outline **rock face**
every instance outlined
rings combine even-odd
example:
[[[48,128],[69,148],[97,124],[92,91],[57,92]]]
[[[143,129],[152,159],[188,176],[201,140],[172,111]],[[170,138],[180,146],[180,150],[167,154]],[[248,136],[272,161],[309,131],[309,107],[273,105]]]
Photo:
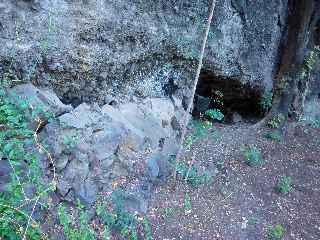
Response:
[[[30,107],[41,106],[42,112],[51,112],[50,119],[44,124],[39,133],[41,144],[45,145],[51,154],[54,161],[53,167],[43,154],[42,167],[49,177],[52,167],[56,168],[58,182],[56,192],[60,200],[73,201],[77,199],[89,206],[94,203],[99,193],[111,191],[117,186],[125,183],[129,193],[128,204],[133,205],[141,211],[147,211],[145,199],[153,180],[168,176],[170,172],[169,158],[176,153],[177,149],[176,139],[179,132],[172,127],[170,123],[180,118],[179,111],[175,112],[175,107],[170,99],[162,98],[147,98],[142,101],[116,105],[116,107],[108,105],[100,107],[96,105],[81,104],[75,109],[62,103],[53,92],[45,89],[39,89],[30,84],[23,84],[11,89],[13,100],[22,99],[29,102]],[[3,179],[0,189],[6,185],[10,171],[10,165],[0,156],[0,179]],[[30,114],[30,121],[32,121],[33,114]]]
[[[208,13],[209,1],[180,1],[164,0],[156,1],[98,0],[90,1],[42,0],[17,0],[13,1],[3,0],[0,5],[0,74],[9,79],[18,79],[53,88],[65,103],[71,103],[76,106],[83,102],[98,102],[100,106],[114,100],[128,102],[135,96],[142,97],[159,97],[175,95],[181,99],[185,96],[189,96],[189,88],[194,75],[195,61],[198,57],[199,45]],[[205,70],[210,71],[225,81],[231,78],[267,89],[272,88],[272,79],[277,60],[277,51],[285,22],[287,1],[283,0],[258,1],[218,0],[215,15],[210,32],[205,61]]]

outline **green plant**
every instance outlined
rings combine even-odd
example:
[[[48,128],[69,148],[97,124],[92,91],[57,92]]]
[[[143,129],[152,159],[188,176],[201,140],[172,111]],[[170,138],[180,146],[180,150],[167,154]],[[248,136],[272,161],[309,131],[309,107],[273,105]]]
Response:
[[[118,189],[113,191],[110,197],[106,199],[107,203],[113,207],[111,209],[107,209],[105,204],[99,203],[96,207],[96,212],[105,226],[109,229],[114,229],[118,231],[122,236],[127,238],[131,240],[138,240],[138,231],[139,221],[137,216],[125,210],[124,205],[124,200],[127,195],[124,191]],[[152,237],[151,229],[146,219],[143,223],[144,230],[148,240],[153,238]]]
[[[201,175],[199,172],[200,172],[198,168],[194,165],[191,168],[183,162],[179,162],[177,165],[176,170],[182,177],[183,179],[187,179],[185,180],[194,187],[198,187],[202,184],[206,183],[206,182],[210,181],[211,177],[211,175],[208,171],[204,171]]]
[[[256,225],[258,223],[258,219],[255,217],[250,217],[248,220],[248,224],[251,225]]]
[[[224,114],[218,109],[210,109],[206,111],[205,114],[210,120],[216,120],[220,121],[223,120],[224,116]]]
[[[207,136],[208,132],[208,131],[212,126],[212,122],[204,120],[193,120],[190,124],[193,129],[194,135],[192,137],[193,140],[200,139],[201,139]]]
[[[213,92],[213,96],[212,99],[215,104],[220,105],[221,108],[224,104],[223,99],[224,95],[222,91],[218,90],[216,90]]]
[[[191,199],[188,193],[186,193],[184,199],[184,210],[186,214],[190,214],[192,210],[192,206]]]
[[[312,70],[314,67],[316,63],[317,58],[319,53],[319,47],[316,47],[310,51],[304,60],[304,64],[305,66],[308,70]]]
[[[109,227],[108,226],[104,226],[104,228],[102,234],[102,240],[111,240]]]
[[[174,209],[172,208],[167,207],[163,209],[163,214],[162,214],[164,218],[168,218],[172,216],[173,216],[174,212]]]
[[[241,146],[240,149],[244,156],[244,158],[246,162],[249,166],[255,166],[262,165],[263,162],[260,150],[255,146],[253,145],[254,146],[249,146],[248,148],[244,146]]]
[[[151,228],[149,220],[147,218],[143,218],[143,226],[145,235],[145,239],[148,240],[153,240]]]
[[[86,215],[84,211],[84,207],[78,199],[76,202],[76,208],[78,212],[77,216],[73,218],[72,217],[71,215],[67,213],[67,211],[66,207],[62,204],[59,205],[57,209],[59,222],[63,227],[64,233],[67,239],[70,240],[90,240],[95,239],[96,235],[94,231],[88,223],[88,220]]]
[[[29,100],[18,98],[12,94],[9,94],[5,88],[0,87],[0,124],[1,128],[0,135],[0,146],[1,158],[7,160],[11,167],[10,181],[5,192],[0,195],[0,238],[9,239],[20,239],[18,238],[37,239],[44,238],[40,231],[39,224],[34,221],[30,222],[30,218],[29,213],[32,217],[33,211],[31,214],[23,207],[19,207],[20,205],[24,206],[24,201],[28,200],[35,208],[38,203],[45,208],[45,204],[41,201],[47,196],[48,192],[53,190],[52,186],[46,187],[41,179],[43,173],[39,163],[39,154],[37,150],[30,150],[31,145],[37,146],[35,140],[37,135],[33,130],[29,129],[29,123],[25,113],[30,111],[29,106]],[[33,196],[26,196],[25,189],[28,185],[35,189]],[[40,108],[34,108],[30,116],[36,116],[36,111],[41,112]],[[27,166],[27,171],[23,170]]]
[[[271,128],[279,128],[281,124],[285,121],[286,117],[283,114],[279,113],[279,114],[275,116],[268,122],[268,126]]]
[[[268,239],[271,240],[278,240],[283,238],[284,232],[285,231],[283,226],[280,224],[275,225],[274,227],[270,226],[268,230]]]
[[[271,91],[267,92],[265,92],[262,97],[260,103],[261,109],[264,111],[262,112],[267,112],[272,106],[273,96],[273,92]]]
[[[280,132],[276,131],[271,131],[273,132],[270,132],[264,135],[265,138],[278,142],[281,142],[282,138],[282,136]]]
[[[281,194],[286,194],[292,191],[292,178],[290,177],[284,176],[282,177],[281,177],[278,183],[276,188],[278,192],[283,193]]]
[[[215,38],[216,36],[216,34],[212,31],[210,30],[208,33],[208,39],[210,40]]]
[[[318,128],[319,130],[320,126],[320,118],[315,118],[317,119],[313,119],[311,122],[311,126],[315,128]]]
[[[186,150],[190,150],[193,144],[193,137],[194,136],[190,135],[186,137],[184,143],[184,147]]]

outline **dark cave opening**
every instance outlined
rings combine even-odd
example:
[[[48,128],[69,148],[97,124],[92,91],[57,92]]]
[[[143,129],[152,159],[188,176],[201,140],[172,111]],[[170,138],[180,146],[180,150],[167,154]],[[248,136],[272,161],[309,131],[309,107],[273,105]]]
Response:
[[[209,71],[202,71],[200,75],[199,81],[197,86],[194,100],[193,115],[195,117],[203,116],[206,110],[211,109],[218,109],[225,115],[224,122],[227,123],[234,123],[242,121],[253,123],[259,121],[263,116],[260,104],[262,94],[262,90],[251,86],[248,84],[242,84],[239,80],[230,78],[224,78],[218,77],[213,73]]]

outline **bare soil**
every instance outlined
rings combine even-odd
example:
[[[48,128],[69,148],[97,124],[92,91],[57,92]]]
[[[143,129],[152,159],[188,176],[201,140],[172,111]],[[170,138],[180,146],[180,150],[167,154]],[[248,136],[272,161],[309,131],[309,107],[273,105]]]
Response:
[[[270,129],[266,128],[256,129],[246,125],[215,125],[205,138],[196,142],[188,157],[190,159],[193,151],[196,155],[195,163],[205,168],[212,168],[219,163],[224,166],[219,168],[215,177],[211,181],[195,189],[181,180],[176,186],[172,180],[155,188],[148,214],[153,229],[154,239],[169,240],[179,239],[188,240],[204,239],[215,240],[258,240],[267,239],[268,228],[277,224],[282,224],[285,230],[283,239],[302,240],[320,240],[320,130],[292,122],[285,127],[283,138],[281,142],[272,141],[263,137]],[[251,167],[246,164],[240,148],[242,144],[249,145],[254,144],[259,148],[263,156],[264,164],[256,167]],[[279,194],[275,188],[281,176],[290,176],[293,181],[293,190],[287,194]],[[186,193],[191,197],[191,212],[185,206]]]

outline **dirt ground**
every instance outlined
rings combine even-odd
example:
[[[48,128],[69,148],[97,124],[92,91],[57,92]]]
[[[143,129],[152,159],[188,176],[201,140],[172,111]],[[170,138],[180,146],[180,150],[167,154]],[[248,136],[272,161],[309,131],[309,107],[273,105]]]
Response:
[[[172,240],[176,239],[191,240],[203,239],[216,240],[258,240],[267,239],[268,227],[280,224],[284,227],[284,234],[283,239],[302,240],[320,240],[320,130],[295,123],[289,123],[284,132],[283,139],[280,143],[263,137],[270,129],[266,128],[256,129],[243,125],[229,125],[215,124],[206,137],[195,142],[189,157],[195,152],[195,161],[200,166],[211,169],[219,163],[220,165],[211,181],[196,188],[179,181],[175,189],[172,180],[168,183],[162,185],[155,188],[148,216],[152,224],[154,239],[161,240]],[[260,149],[264,162],[261,166],[251,167],[246,164],[240,148],[242,144],[249,145],[254,144]],[[293,190],[287,194],[281,194],[276,191],[276,184],[282,176],[290,176],[293,181]],[[186,201],[190,203],[186,208]],[[185,200],[190,196],[190,201]]]

